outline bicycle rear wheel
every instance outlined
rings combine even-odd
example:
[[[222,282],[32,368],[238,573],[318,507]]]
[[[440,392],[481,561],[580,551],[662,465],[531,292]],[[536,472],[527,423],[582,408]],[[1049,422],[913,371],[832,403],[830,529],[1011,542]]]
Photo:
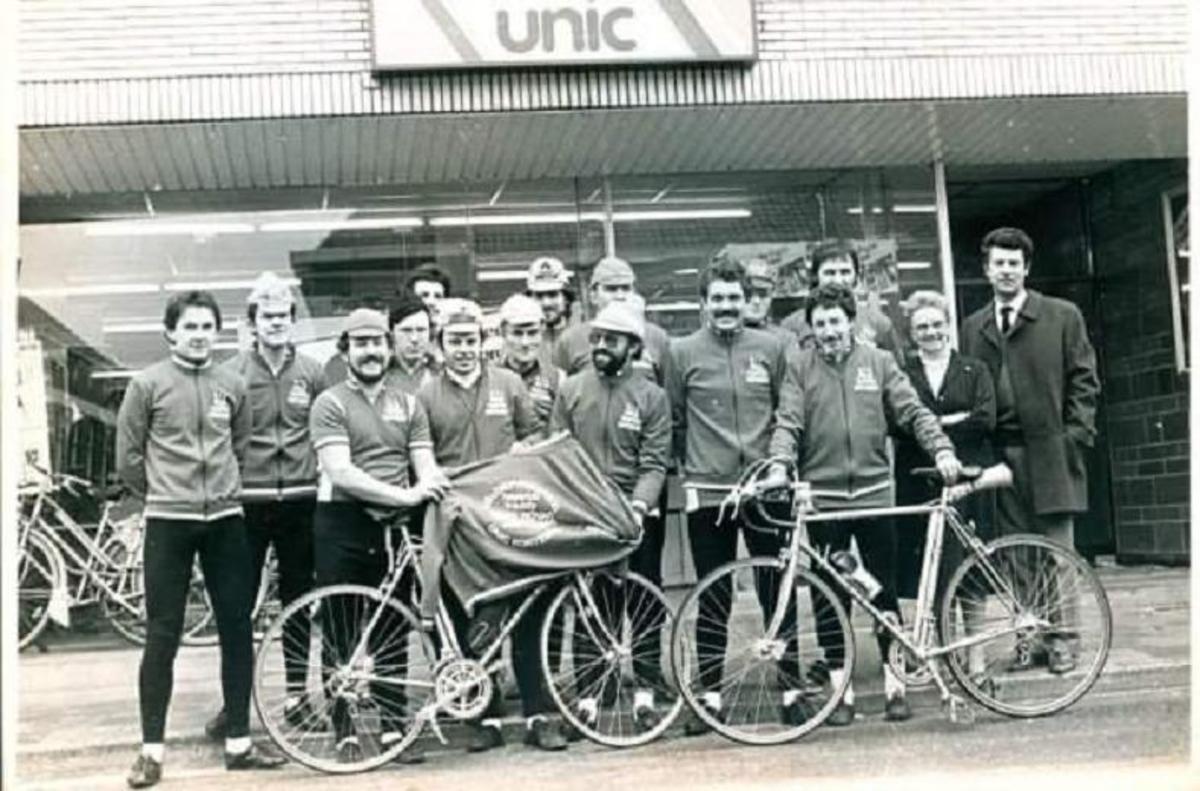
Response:
[[[392,761],[417,738],[434,700],[433,648],[421,631],[417,616],[402,604],[370,587],[343,584],[313,590],[290,603],[266,630],[256,657],[253,691],[256,709],[271,738],[291,759],[322,772],[343,774],[365,771]]]
[[[45,629],[49,621],[51,602],[56,592],[61,590],[65,584],[65,572],[61,556],[50,540],[37,528],[27,528],[22,551],[18,561],[18,621],[19,649],[23,649],[33,642]]]
[[[799,738],[817,727],[833,711],[850,683],[855,651],[853,632],[844,607],[826,584],[802,566],[797,568],[780,628],[772,635],[767,630],[777,605],[777,592],[785,571],[784,560],[758,557],[726,563],[702,579],[679,607],[672,639],[672,663],[683,697],[697,717],[727,738],[751,745],[782,744]],[[770,603],[766,617],[758,599],[760,595]]]
[[[670,649],[669,639],[675,618],[663,591],[641,576],[631,573],[623,576],[599,573],[586,577],[591,603],[582,593],[575,578],[553,598],[542,624],[540,647],[544,672],[551,696],[566,720],[590,740],[612,747],[629,747],[648,743],[666,731],[682,709],[683,701],[663,662],[663,652]]]
[[[1038,535],[1010,535],[987,544],[980,555],[969,555],[949,578],[939,623],[944,646],[975,636],[995,634],[990,640],[945,655],[952,673],[967,694],[988,709],[1013,717],[1038,717],[1058,712],[1074,703],[1090,689],[1104,668],[1111,643],[1112,622],[1108,599],[1096,574],[1079,555],[1059,544]]]

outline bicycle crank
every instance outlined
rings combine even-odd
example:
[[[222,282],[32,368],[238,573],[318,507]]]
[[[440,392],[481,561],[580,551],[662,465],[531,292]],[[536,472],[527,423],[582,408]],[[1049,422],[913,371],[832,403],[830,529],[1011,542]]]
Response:
[[[434,670],[434,691],[438,707],[454,719],[469,720],[481,716],[487,708],[493,693],[493,681],[482,662],[467,658],[451,658],[441,662]]]
[[[894,675],[909,688],[920,688],[932,684],[934,680],[930,666],[930,662],[919,663],[898,640],[892,640],[888,649],[887,662]]]

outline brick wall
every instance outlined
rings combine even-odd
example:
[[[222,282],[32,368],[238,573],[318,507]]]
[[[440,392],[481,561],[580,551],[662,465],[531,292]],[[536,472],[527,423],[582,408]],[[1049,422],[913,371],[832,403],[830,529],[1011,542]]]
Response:
[[[1126,164],[1095,178],[1090,187],[1094,260],[1100,288],[1103,327],[1109,443],[1111,450],[1117,556],[1124,561],[1187,562],[1190,543],[1188,408],[1188,375],[1177,373],[1174,357],[1170,301],[1160,192],[1186,182],[1186,162]]]
[[[218,74],[360,72],[369,71],[369,0],[77,0],[19,0],[20,77],[22,81],[136,78]],[[758,0],[759,41],[762,60],[858,60],[862,59],[1100,54],[1175,54],[1187,51],[1187,1],[1179,0],[1011,0],[1001,3],[990,0]]]

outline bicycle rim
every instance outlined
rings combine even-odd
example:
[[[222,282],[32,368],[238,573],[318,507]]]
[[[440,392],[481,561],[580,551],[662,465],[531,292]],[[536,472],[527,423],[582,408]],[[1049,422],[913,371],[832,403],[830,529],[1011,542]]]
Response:
[[[65,583],[62,559],[50,540],[35,529],[31,529],[26,537],[24,550],[18,562],[18,617],[19,649],[23,649],[33,642],[45,629],[49,622],[51,601],[57,591],[61,590]]]
[[[948,653],[945,658],[953,674],[966,693],[988,709],[1013,717],[1040,717],[1060,711],[1077,701],[1094,685],[1105,665],[1111,643],[1111,613],[1107,597],[1096,574],[1076,552],[1038,535],[1013,535],[988,543],[981,556],[969,555],[950,578],[940,617],[942,638],[947,646],[970,636],[995,632],[995,637],[977,646]]]
[[[797,566],[786,615],[779,630],[768,639],[767,628],[777,606],[776,590],[786,567],[778,558],[751,558],[725,564],[702,579],[682,603],[677,614],[672,641],[672,662],[682,695],[697,718],[726,738],[752,745],[782,744],[800,738],[821,724],[841,700],[851,680],[855,649],[852,629],[844,607],[827,585],[807,570]],[[715,711],[705,705],[706,693],[720,693],[720,708]],[[759,589],[771,603],[766,618],[758,601]],[[727,631],[724,647],[720,646],[722,627]]]
[[[257,652],[253,690],[256,709],[273,742],[293,760],[318,771],[336,774],[362,772],[382,765],[398,757],[418,736],[425,720],[417,713],[431,710],[433,697],[431,652],[420,632],[417,617],[401,603],[383,596],[377,589],[354,585],[335,585],[311,591],[289,604],[267,629]],[[358,756],[339,755],[338,744],[353,735],[360,751]],[[306,707],[288,717],[288,701],[303,700]],[[293,661],[293,675],[289,682],[286,657]],[[384,743],[384,731],[396,734],[396,740]],[[373,623],[369,636],[361,630]],[[400,657],[407,655],[406,672]]]
[[[629,747],[649,743],[664,733],[682,710],[683,701],[665,663],[674,616],[663,592],[638,574],[623,575],[595,574],[590,577],[590,603],[580,592],[574,579],[555,596],[542,623],[540,649],[547,688],[564,718],[590,740],[611,747]]]

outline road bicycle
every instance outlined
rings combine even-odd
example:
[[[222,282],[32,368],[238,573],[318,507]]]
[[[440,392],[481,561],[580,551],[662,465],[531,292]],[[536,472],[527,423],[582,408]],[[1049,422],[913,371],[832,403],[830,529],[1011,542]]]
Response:
[[[420,546],[405,527],[389,532],[396,540],[388,574],[378,587],[342,584],[315,589],[288,605],[268,629],[256,657],[254,696],[257,711],[270,736],[286,755],[311,768],[330,773],[358,772],[378,767],[400,756],[427,724],[444,744],[443,721],[473,721],[485,712],[495,688],[494,676],[502,669],[504,641],[540,595],[552,595],[540,632],[540,649],[549,695],[565,720],[589,739],[608,746],[625,747],[648,743],[663,733],[682,709],[683,702],[662,666],[674,616],[664,594],[639,575],[591,571],[568,571],[535,580],[494,631],[495,636],[471,656],[462,650],[443,603],[432,623],[423,626],[418,616]],[[360,753],[349,760],[337,747],[352,736]],[[303,674],[288,673],[285,656],[302,658]]]
[[[22,488],[18,536],[18,599],[19,649],[31,645],[53,620],[69,628],[71,608],[98,603],[105,617],[116,633],[139,646],[145,642],[145,611],[142,559],[144,528],[139,513],[116,518],[117,504],[107,497],[96,525],[79,523],[58,499],[66,496],[98,499],[92,483],[74,476],[32,468],[32,482]],[[202,587],[194,582],[189,592],[183,639],[189,643],[211,618]]]
[[[854,667],[854,633],[842,600],[855,602],[891,640],[885,661],[908,686],[936,685],[951,721],[972,723],[975,711],[948,684],[945,669],[966,695],[986,708],[1011,717],[1038,717],[1061,711],[1085,695],[1103,671],[1111,642],[1111,614],[1105,590],[1088,564],[1076,552],[1038,535],[1017,534],[984,543],[952,504],[972,492],[1011,484],[1011,471],[1005,466],[965,469],[960,484],[943,487],[939,498],[914,506],[817,511],[811,501],[826,494],[795,478],[794,466],[779,458],[751,464],[723,504],[736,514],[748,503],[759,526],[780,531],[781,547],[778,557],[755,557],[727,563],[700,580],[679,607],[672,637],[672,665],[684,699],[698,718],[725,737],[748,744],[778,744],[798,739],[819,726],[843,699]],[[906,628],[870,601],[879,586],[849,555],[827,556],[806,543],[806,524],[902,515],[928,515],[927,537],[914,619]],[[773,463],[789,464],[792,520],[772,516],[764,505],[766,472]],[[938,574],[947,532],[964,547],[964,558],[941,587]],[[738,590],[758,592],[766,607],[737,595]],[[934,468],[914,471],[929,480],[940,479]],[[727,624],[728,640],[720,640]]]

